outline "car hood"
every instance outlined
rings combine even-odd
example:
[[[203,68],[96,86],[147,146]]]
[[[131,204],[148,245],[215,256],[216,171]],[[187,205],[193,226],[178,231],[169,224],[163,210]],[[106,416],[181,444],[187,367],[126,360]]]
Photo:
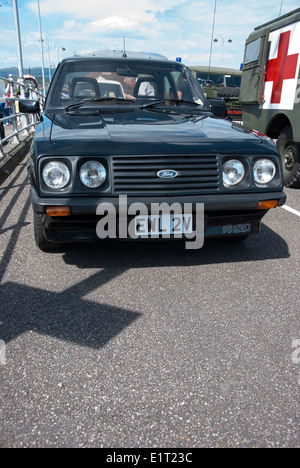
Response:
[[[172,154],[186,152],[190,154],[201,153],[212,154],[223,153],[237,154],[241,152],[251,154],[265,153],[266,149],[265,145],[270,143],[270,151],[275,152],[275,145],[271,145],[271,140],[261,137],[246,130],[241,126],[225,120],[216,118],[207,113],[196,115],[165,114],[151,111],[142,111],[138,112],[130,112],[105,114],[101,116],[72,116],[65,114],[48,114],[43,116],[43,121],[37,128],[35,141],[39,146],[38,154],[79,155],[126,154]]]

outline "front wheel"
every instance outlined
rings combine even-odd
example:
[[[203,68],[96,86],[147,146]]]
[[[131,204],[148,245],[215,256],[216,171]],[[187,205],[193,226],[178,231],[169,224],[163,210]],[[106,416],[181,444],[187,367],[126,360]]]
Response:
[[[34,233],[36,245],[40,248],[39,249],[45,252],[53,250],[57,248],[57,244],[52,242],[50,242],[45,238],[44,233],[42,218],[43,215],[38,213],[34,212]]]
[[[284,178],[284,182],[287,187],[294,188],[300,188],[300,144],[295,143],[293,140],[292,130],[290,125],[282,130],[278,138],[277,142],[277,146],[281,156],[283,171]]]

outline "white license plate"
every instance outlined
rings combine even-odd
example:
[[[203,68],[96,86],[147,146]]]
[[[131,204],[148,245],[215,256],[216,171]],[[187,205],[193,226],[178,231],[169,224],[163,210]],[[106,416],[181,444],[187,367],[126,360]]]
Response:
[[[191,234],[193,231],[193,219],[192,214],[180,214],[176,215],[164,214],[159,215],[155,215],[137,216],[135,219],[135,236],[143,236],[152,237],[161,235],[166,236],[175,235],[179,237],[186,234]]]

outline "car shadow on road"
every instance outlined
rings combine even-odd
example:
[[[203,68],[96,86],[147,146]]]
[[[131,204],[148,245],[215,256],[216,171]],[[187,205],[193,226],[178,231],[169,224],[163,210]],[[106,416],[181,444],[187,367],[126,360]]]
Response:
[[[115,272],[104,269],[88,278],[61,292],[54,292],[12,282],[7,282],[0,286],[2,307],[0,307],[0,337],[6,344],[22,334],[31,331],[85,347],[100,348],[120,333],[141,315],[137,312],[83,299],[83,295],[92,290],[99,288],[108,281],[116,276]]]
[[[62,248],[63,258],[67,265],[75,265],[79,268],[110,268],[118,269],[164,267],[171,266],[186,267],[199,265],[240,262],[249,262],[288,258],[290,255],[288,246],[284,239],[263,223],[261,233],[251,236],[244,243],[228,242],[221,239],[207,239],[200,250],[185,250],[185,242],[176,240],[164,241],[100,241],[99,243],[81,244],[80,248],[75,244]]]

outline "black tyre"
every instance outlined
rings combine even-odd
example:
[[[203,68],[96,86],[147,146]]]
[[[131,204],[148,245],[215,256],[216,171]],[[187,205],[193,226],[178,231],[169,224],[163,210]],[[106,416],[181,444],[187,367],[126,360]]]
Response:
[[[42,220],[42,215],[38,213],[34,212],[34,233],[36,245],[40,248],[39,249],[45,252],[47,251],[51,251],[57,248],[58,246],[56,243],[48,242],[44,235],[43,223]]]
[[[294,188],[300,188],[300,144],[295,143],[293,140],[292,130],[290,125],[282,130],[278,138],[277,142],[277,146],[281,156],[283,171],[284,179],[284,183],[287,187]]]
[[[217,96],[220,97],[239,97],[240,88],[236,87],[221,87],[217,89]]]

